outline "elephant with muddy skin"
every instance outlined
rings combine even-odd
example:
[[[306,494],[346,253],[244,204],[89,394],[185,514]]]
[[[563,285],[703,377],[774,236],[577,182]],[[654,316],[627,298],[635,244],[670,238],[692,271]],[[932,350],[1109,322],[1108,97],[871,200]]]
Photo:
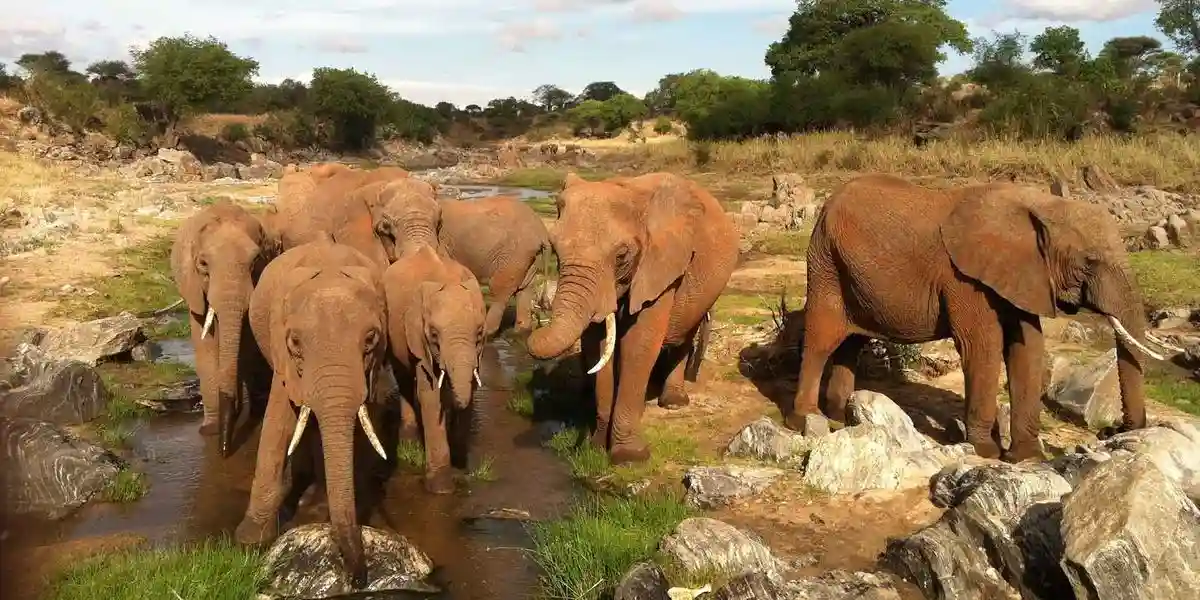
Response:
[[[376,434],[368,405],[379,402],[375,387],[384,366],[387,348],[386,313],[378,266],[360,252],[323,234],[317,240],[288,250],[266,267],[250,301],[251,328],[274,373],[266,414],[262,426],[249,506],[235,533],[240,543],[258,543],[274,539],[279,533],[278,514],[284,495],[284,461],[296,450],[314,416],[318,424],[324,456],[324,474],[332,528],[348,574],[359,588],[365,579],[365,563],[362,538],[356,510],[354,451],[357,430],[382,458],[387,455]]]
[[[996,418],[999,368],[1006,365],[1011,403],[1011,446],[1003,457],[1011,462],[1040,456],[1038,437],[1045,346],[1039,317],[1076,314],[1082,307],[1106,316],[1114,331],[1124,418],[1119,430],[1143,428],[1147,422],[1142,389],[1144,356],[1162,359],[1143,340],[1165,345],[1146,333],[1141,299],[1113,218],[1100,206],[1059,198],[1039,190],[1005,182],[943,190],[927,189],[889,175],[867,175],[848,182],[831,197],[818,215],[807,253],[806,328],[798,388],[792,406],[785,408],[785,422],[791,429],[802,429],[807,415],[818,412],[819,388],[826,363],[832,363],[823,412],[834,421],[844,421],[846,403],[853,390],[855,359],[870,337],[915,344],[952,337],[962,358],[965,377],[967,438],[981,457],[1001,456]]]
[[[432,493],[450,493],[453,489],[448,431],[469,424],[467,410],[472,399],[475,384],[479,383],[478,364],[484,343],[484,300],[477,280],[465,266],[441,256],[431,246],[424,246],[404,255],[387,269],[383,276],[383,287],[387,305],[389,341],[396,381],[406,402],[416,407],[422,431],[426,457],[425,488]]]
[[[581,338],[584,357],[600,357],[590,370],[597,404],[597,426],[591,443],[607,450],[613,464],[646,461],[651,453],[639,430],[649,379],[661,353],[669,370],[659,404],[671,408],[689,403],[683,382],[694,378],[699,359],[694,350],[707,313],[725,287],[735,267],[738,251],[738,231],[715,198],[695,182],[668,172],[590,182],[568,173],[557,201],[559,216],[551,238],[561,269],[548,326],[533,330],[526,345],[535,358],[548,359],[562,354]]]
[[[539,257],[550,250],[549,234],[540,217],[524,202],[512,195],[499,195],[470,200],[442,200],[438,240],[445,254],[468,268],[479,282],[489,285],[490,303],[487,312],[485,334],[490,337],[497,333],[509,299],[517,295],[516,328],[521,331],[530,330],[534,290],[532,285]]]
[[[202,435],[218,434],[221,456],[228,456],[231,450],[233,430],[243,404],[243,389],[248,375],[243,368],[259,352],[251,336],[246,335],[247,317],[252,291],[261,272],[279,251],[279,243],[257,218],[238,205],[224,201],[209,206],[185,220],[178,230],[172,247],[170,260],[173,278],[187,306],[197,373],[200,380],[203,409]]]

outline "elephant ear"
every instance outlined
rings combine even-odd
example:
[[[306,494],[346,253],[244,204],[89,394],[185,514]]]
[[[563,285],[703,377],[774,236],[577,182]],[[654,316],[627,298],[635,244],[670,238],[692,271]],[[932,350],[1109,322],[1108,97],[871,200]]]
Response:
[[[420,360],[422,367],[430,377],[435,376],[431,357],[428,351],[426,328],[428,313],[436,300],[435,295],[445,287],[441,283],[425,281],[418,284],[408,305],[404,316],[406,341],[410,354]]]
[[[202,247],[202,240],[217,226],[217,221],[210,217],[200,224],[193,235],[185,237],[182,241],[180,251],[181,257],[179,291],[191,311],[197,314],[202,314],[206,311],[205,279],[203,274],[200,270],[199,260]]]
[[[283,275],[282,280],[276,290],[277,296],[271,299],[270,324],[270,348],[275,372],[283,375],[285,385],[296,380],[296,373],[287,349],[286,338],[288,315],[291,308],[291,295],[299,285],[316,277],[322,271],[316,268],[297,267]]]
[[[630,290],[629,312],[634,315],[647,303],[656,299],[684,274],[694,255],[694,231],[698,215],[702,208],[684,181],[674,177],[663,181],[652,194],[647,207],[640,260]]]
[[[261,233],[260,244],[261,254],[268,259],[273,258],[282,253],[282,235],[280,229],[280,219],[277,208],[273,205],[269,205],[267,209],[258,219]]]
[[[1053,282],[1051,278],[1048,259],[1049,230],[1046,223],[1024,203],[992,193],[978,193],[963,197],[940,228],[941,238],[955,267],[965,275],[981,282],[1021,309],[1037,315],[1052,317],[1057,314]]]
[[[585,182],[587,181],[574,172],[569,172],[564,176],[563,183],[563,189],[565,189]]]

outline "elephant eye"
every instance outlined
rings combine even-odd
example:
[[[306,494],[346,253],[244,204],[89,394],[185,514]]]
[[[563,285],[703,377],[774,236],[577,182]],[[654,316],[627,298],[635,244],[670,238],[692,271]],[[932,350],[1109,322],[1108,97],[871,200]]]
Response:
[[[300,358],[302,354],[301,343],[299,336],[295,331],[290,331],[286,337],[286,343],[288,351],[294,358]]]
[[[379,333],[374,329],[372,329],[367,332],[364,342],[364,352],[368,353],[375,349],[379,341]]]
[[[208,261],[203,257],[198,257],[196,263],[196,267],[198,272],[202,274],[207,274],[209,269]]]

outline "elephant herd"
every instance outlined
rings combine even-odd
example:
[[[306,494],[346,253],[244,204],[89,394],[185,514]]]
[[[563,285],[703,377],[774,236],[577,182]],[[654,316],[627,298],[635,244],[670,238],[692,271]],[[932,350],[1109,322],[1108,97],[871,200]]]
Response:
[[[232,203],[218,202],[188,219],[179,230],[171,254],[172,273],[188,308],[204,412],[201,434],[217,435],[221,454],[228,457],[249,388],[269,386],[250,501],[235,537],[242,543],[261,543],[277,537],[289,458],[307,445],[321,450],[332,527],[348,573],[361,586],[366,564],[355,505],[354,452],[356,436],[387,461],[389,454],[376,430],[381,413],[398,409],[402,428],[422,437],[426,455],[425,488],[432,494],[452,491],[447,424],[472,401],[483,343],[497,333],[508,300],[517,295],[518,330],[531,329],[532,282],[538,257],[553,250],[560,272],[547,325],[532,330],[526,344],[532,357],[550,360],[579,344],[596,402],[596,425],[591,440],[615,464],[646,461],[651,454],[640,427],[652,373],[665,374],[658,402],[674,409],[690,403],[684,381],[695,381],[709,333],[709,313],[738,263],[739,231],[716,198],[693,180],[665,172],[591,182],[569,173],[556,197],[557,219],[551,234],[531,208],[509,195],[467,201],[439,199],[437,187],[394,167],[363,170],[325,163],[283,176],[276,204],[259,217]],[[1145,426],[1139,352],[1158,358],[1138,337],[1172,348],[1146,333],[1140,303],[1112,217],[1096,207],[1012,184],[992,184],[940,191],[925,189],[890,176],[863,176],[842,186],[819,212],[808,252],[808,287],[803,358],[795,400],[783,407],[786,426],[801,430],[817,411],[825,362],[832,363],[822,412],[842,422],[860,348],[871,337],[911,343],[953,338],[965,364],[968,439],[982,456],[1001,455],[995,419],[999,364],[1006,363],[1013,408],[1013,441],[1006,460],[1035,457],[1043,359],[1039,317],[1086,308],[1107,315],[1116,333],[1126,429]],[[393,377],[402,402],[394,408],[379,381]],[[271,375],[256,382],[249,365],[258,362]],[[305,437],[315,418],[320,437]],[[490,304],[484,301],[481,283],[489,285]]]

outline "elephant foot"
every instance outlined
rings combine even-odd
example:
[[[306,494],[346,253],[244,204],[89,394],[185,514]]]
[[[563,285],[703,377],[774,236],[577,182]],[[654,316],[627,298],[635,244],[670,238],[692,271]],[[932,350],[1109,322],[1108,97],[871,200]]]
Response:
[[[815,437],[845,428],[843,421],[832,420],[819,413],[804,413],[794,412],[784,416],[784,426],[790,430],[799,432],[803,435]]]
[[[650,459],[651,453],[647,444],[643,441],[639,441],[618,445],[614,445],[612,449],[609,453],[609,457],[611,465],[616,466],[631,464],[645,463]]]
[[[666,409],[677,409],[685,407],[690,404],[690,398],[687,392],[681,388],[667,388],[660,396],[658,402],[659,406]]]
[[[607,451],[608,447],[608,439],[609,429],[607,424],[600,424],[592,434],[589,439],[592,446],[597,449],[603,451]]]
[[[248,516],[246,516],[237,527],[235,533],[235,538],[238,543],[246,545],[254,545],[272,541],[278,537],[278,526],[277,519],[269,519],[263,523],[258,523]]]
[[[991,459],[999,459],[1002,453],[1001,448],[994,440],[989,439],[981,442],[971,441],[976,455],[982,458]]]
[[[207,418],[203,421],[199,429],[199,433],[203,436],[216,436],[220,431],[220,423],[216,417],[212,417],[211,419]]]
[[[453,492],[455,488],[452,471],[448,468],[443,468],[435,471],[427,472],[424,477],[424,486],[426,491],[431,494],[440,495],[449,494]]]
[[[1101,429],[1097,432],[1097,438],[1100,440],[1105,440],[1114,436],[1146,427],[1144,420],[1141,426],[1127,423],[1114,426],[1108,426]]]
[[[1015,444],[1007,451],[1002,453],[1001,460],[1008,463],[1016,463],[1030,461],[1044,461],[1046,457],[1038,443],[1027,443],[1025,444]]]

